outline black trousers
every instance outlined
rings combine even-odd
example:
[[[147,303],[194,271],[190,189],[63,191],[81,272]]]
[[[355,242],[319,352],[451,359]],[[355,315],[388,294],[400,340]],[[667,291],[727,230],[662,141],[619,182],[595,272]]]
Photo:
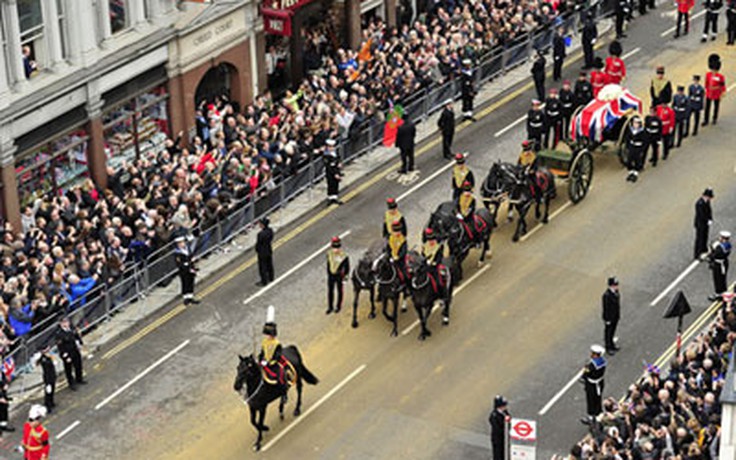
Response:
[[[194,293],[195,275],[191,273],[186,273],[184,274],[180,273],[181,291],[182,296],[185,297],[189,296]]]
[[[692,134],[693,136],[697,136],[698,130],[700,123],[700,110],[691,110],[691,116],[694,120],[691,124],[693,128]]]
[[[647,0],[639,0],[638,7],[638,11],[640,15],[646,14],[647,10],[647,4],[648,4]]]
[[[602,397],[604,386],[604,382],[602,381],[597,385],[590,383],[586,381],[585,384],[586,400],[587,410],[587,414],[592,417],[596,416],[602,412]],[[598,386],[600,389],[600,394],[598,394]]]
[[[70,352],[66,359],[62,358],[66,378],[70,388],[83,381],[83,367],[81,353],[76,348]]]
[[[701,254],[708,252],[708,241],[709,229],[708,225],[703,227],[695,227],[696,231],[695,243],[694,250],[694,257],[695,259],[699,258]]]
[[[550,123],[546,129],[544,141],[545,148],[553,148],[559,143],[562,133],[562,120],[560,119]]]
[[[703,38],[707,38],[709,29],[713,35],[717,34],[718,13],[715,13],[707,11],[705,17],[704,29],[703,34]]]
[[[713,119],[712,117],[713,124],[716,124],[717,122],[719,112],[720,100],[718,99],[711,100],[706,98],[705,104],[705,108],[703,124],[705,127],[709,122],[710,116],[711,106],[713,106]]]
[[[463,116],[467,117],[468,116],[472,115],[472,114],[474,107],[474,96],[469,95],[465,95],[463,96],[462,97],[462,108]]]
[[[726,292],[727,288],[727,269],[725,270],[722,269],[721,264],[715,263],[712,269],[713,277],[714,289],[716,294],[720,294]]]
[[[493,439],[491,440],[493,455],[493,460],[505,460],[505,447],[503,442],[494,442]]]
[[[618,13],[617,11],[615,21],[615,28],[616,36],[617,38],[622,36],[623,34],[623,26],[625,17],[623,12]]]
[[[678,11],[677,16],[676,28],[675,37],[680,37],[681,25],[684,20],[684,33],[686,36],[689,32],[689,27],[690,23],[689,12],[682,13]]]
[[[683,138],[687,137],[688,133],[688,118],[684,118],[679,120],[676,120],[675,125],[675,130],[677,138],[676,142],[676,146],[680,148],[682,141]]]
[[[570,128],[571,116],[571,112],[570,114],[563,112],[562,119],[561,124],[562,122],[562,130],[561,137],[566,140],[569,138]]]
[[[629,152],[630,162],[629,168],[638,171],[643,171],[646,155],[646,149],[638,149]]]
[[[328,274],[328,312],[334,311],[339,312],[341,309],[343,301],[343,278],[338,275]],[[336,302],[334,301],[336,296]]]
[[[401,172],[404,173],[414,170],[414,148],[413,146],[409,148],[401,148],[400,152],[402,164],[401,165]]]
[[[541,130],[539,132],[533,131],[535,132],[528,133],[528,140],[532,141],[533,145],[533,149],[537,152],[541,149],[542,143],[543,134]]]
[[[0,403],[0,423],[7,423],[8,421],[8,413],[9,405],[6,401],[5,403],[1,402]]]
[[[604,340],[606,350],[611,350],[616,348],[614,341],[615,334],[619,320],[613,321],[606,321],[604,326]]]
[[[648,150],[651,149],[651,156],[650,160],[653,165],[656,165],[658,161],[659,157],[659,139],[655,140],[651,140],[647,141],[647,144]],[[646,157],[646,154],[643,156]]]
[[[670,150],[672,147],[674,135],[675,134],[671,132],[671,133],[662,136],[663,154],[663,159],[667,159],[669,155]]]
[[[445,158],[452,159],[452,145],[454,133],[443,133],[442,138],[443,155]]]
[[[56,385],[55,381],[53,382],[44,382],[44,404],[46,408],[50,410],[54,408],[55,406],[54,400],[54,396]]]
[[[339,182],[336,178],[327,176],[327,191],[328,199],[332,198],[336,199],[339,194]]]
[[[585,68],[592,68],[594,63],[594,59],[595,57],[593,44],[584,41],[583,45]]]
[[[273,281],[274,279],[274,273],[273,258],[272,254],[262,255],[258,254],[258,265],[260,278],[260,282],[265,285]]]
[[[553,72],[553,80],[555,81],[559,81],[562,77],[562,71],[564,60],[565,59],[561,57],[558,59],[554,59]]]
[[[545,99],[545,87],[544,78],[538,79],[539,78],[534,78],[534,82],[538,99],[540,100],[538,101],[544,101]]]
[[[736,12],[732,12],[728,9],[726,13],[727,23],[727,44],[732,45],[736,43]]]

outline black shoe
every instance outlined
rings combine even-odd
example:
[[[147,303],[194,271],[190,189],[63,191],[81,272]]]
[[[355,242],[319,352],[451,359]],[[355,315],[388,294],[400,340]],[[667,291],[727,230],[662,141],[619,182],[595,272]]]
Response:
[[[16,431],[14,427],[11,425],[3,425],[5,426],[0,426],[0,430],[7,432],[12,432]]]
[[[717,120],[715,118],[712,123],[712,125],[716,125],[717,124]]]
[[[716,40],[716,36],[712,36],[711,39],[711,41],[715,41]]]
[[[332,308],[328,308],[325,313],[326,314],[328,315],[332,313],[333,311],[333,309]]]
[[[700,125],[703,127],[709,126],[707,125],[710,124],[706,121],[705,121]]]
[[[190,300],[189,298],[189,303],[192,304],[200,304],[201,302],[201,300],[195,298],[191,298]]]
[[[86,380],[82,379],[80,380],[79,380],[75,383],[82,385],[86,385],[88,382]]]
[[[676,33],[674,36],[674,40],[675,39],[679,38],[680,35]]]
[[[714,294],[708,296],[708,300],[713,302],[714,301],[719,300],[721,298],[720,295]]]
[[[606,353],[610,356],[614,356],[616,354],[616,350],[612,349],[608,349],[607,351],[606,349]]]
[[[701,43],[703,43],[707,42],[707,38],[704,37],[700,39]]]
[[[76,392],[77,390],[77,389],[76,385],[69,385],[69,389],[72,391]]]
[[[591,423],[590,417],[584,417],[580,419],[580,422],[585,425],[590,425]]]
[[[260,281],[255,283],[256,286],[262,287],[266,286],[267,283],[263,282],[264,281]]]

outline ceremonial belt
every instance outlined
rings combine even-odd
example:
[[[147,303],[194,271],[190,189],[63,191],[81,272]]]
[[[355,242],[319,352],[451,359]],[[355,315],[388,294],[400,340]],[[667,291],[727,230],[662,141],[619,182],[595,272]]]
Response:
[[[632,141],[632,144],[635,146],[642,146],[643,144],[643,142],[639,141]]]
[[[686,111],[687,109],[687,107],[675,107],[674,110],[680,112]]]
[[[530,126],[533,127],[540,127],[544,124],[540,122],[541,123],[536,123],[530,122]]]
[[[660,131],[658,128],[657,130],[651,129],[647,129],[646,131],[647,133],[656,134],[660,132]]]
[[[563,108],[565,108],[572,107],[573,103],[571,102],[569,103],[564,103],[562,104]]]
[[[558,114],[559,116],[559,112],[548,112],[548,116],[553,117],[557,116]]]
[[[586,380],[590,383],[597,385],[598,384],[604,380],[604,377],[603,377],[596,379],[591,379],[586,377]]]

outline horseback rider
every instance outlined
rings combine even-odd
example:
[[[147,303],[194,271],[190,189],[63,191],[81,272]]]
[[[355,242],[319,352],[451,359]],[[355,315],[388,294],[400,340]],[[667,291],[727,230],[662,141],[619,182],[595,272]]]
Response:
[[[387,211],[385,212],[383,226],[383,236],[386,240],[390,236],[392,223],[395,221],[399,221],[402,227],[401,232],[405,237],[407,234],[407,228],[405,219],[398,209],[398,204],[395,198],[391,197],[387,199]]]
[[[466,182],[470,182],[471,186],[474,186],[474,177],[472,172],[465,163],[465,155],[461,153],[457,153],[455,156],[455,160],[456,164],[454,165],[452,174],[453,178],[452,182],[453,194],[453,200],[457,200],[463,190],[463,184]]]
[[[275,379],[286,395],[288,388],[288,382],[286,381],[285,370],[286,363],[285,359],[282,355],[282,346],[277,337],[277,326],[275,322],[275,308],[269,305],[267,313],[267,319],[263,329],[264,338],[262,339],[261,348],[259,355],[259,361],[264,371],[264,374],[272,379]]]
[[[471,240],[474,238],[473,231],[474,218],[476,205],[476,199],[473,193],[473,185],[468,181],[464,181],[462,188],[462,192],[457,199],[455,205],[457,218],[464,223],[466,227]]]
[[[526,173],[536,171],[538,162],[537,156],[530,141],[528,140],[524,140],[521,145],[522,149],[519,155],[517,163],[519,166],[523,167]]]
[[[447,248],[443,243],[438,241],[437,236],[431,228],[426,228],[424,234],[425,241],[422,247],[422,255],[426,260],[429,267],[429,272],[438,279],[439,269],[443,267],[443,260],[447,255]]]
[[[396,221],[392,222],[391,227],[392,231],[387,241],[387,251],[390,261],[395,267],[401,280],[405,282],[406,278],[405,273],[406,275],[405,265],[408,248],[406,237],[402,231],[403,227],[401,221]]]

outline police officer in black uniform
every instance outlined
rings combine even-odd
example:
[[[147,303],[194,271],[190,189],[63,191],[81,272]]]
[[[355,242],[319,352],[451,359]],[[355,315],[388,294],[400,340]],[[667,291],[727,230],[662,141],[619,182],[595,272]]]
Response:
[[[275,272],[273,262],[273,253],[272,244],[274,235],[273,230],[269,227],[270,222],[267,217],[263,217],[259,222],[260,230],[257,236],[255,248],[257,255],[260,280],[256,285],[264,286],[273,281]]]
[[[337,142],[333,139],[327,139],[323,157],[325,169],[325,173],[327,184],[327,202],[328,206],[332,204],[340,205],[344,203],[339,198],[339,183],[342,179],[342,174],[340,161],[335,147]]]
[[[699,124],[700,124],[700,114],[704,107],[705,88],[700,83],[700,75],[694,75],[693,80],[688,89],[688,94],[690,106],[690,117],[694,118],[693,123],[688,123],[688,125],[692,125],[693,130],[691,135],[697,136]]]
[[[441,133],[442,137],[443,157],[446,159],[452,159],[452,144],[455,132],[455,115],[453,109],[453,99],[449,99],[444,102],[444,107],[438,120],[437,125]]]
[[[532,108],[529,110],[527,118],[527,138],[534,143],[533,147],[535,151],[539,151],[542,144],[542,138],[546,124],[545,123],[545,118],[544,113],[541,109],[541,102],[535,98],[532,102]]]
[[[545,99],[545,71],[546,61],[541,50],[537,50],[536,58],[532,66],[531,71],[535,86],[537,95],[537,97],[540,101]]]
[[[333,312],[338,313],[341,309],[343,298],[343,285],[350,270],[349,258],[342,248],[342,244],[339,236],[334,236],[331,241],[331,247],[327,253],[328,302],[328,308],[325,314],[329,314]],[[335,303],[335,292],[338,294]]]
[[[707,257],[709,262],[709,266],[713,274],[714,290],[714,294],[709,296],[709,300],[714,301],[718,299],[727,289],[727,274],[729,266],[729,258],[732,247],[730,240],[732,234],[727,231],[721,231],[719,235],[719,240],[713,243],[711,250]]]
[[[652,106],[650,109],[650,113],[646,116],[644,123],[644,127],[646,134],[646,140],[647,148],[651,148],[652,153],[650,161],[655,168],[659,157],[659,145],[662,138],[662,122],[657,113],[656,107]]]
[[[54,397],[57,377],[56,370],[53,360],[50,354],[50,347],[46,346],[39,350],[40,355],[36,363],[42,370],[44,390],[44,404],[48,412],[51,413],[55,407]]]
[[[704,0],[704,6],[706,11],[703,35],[700,42],[706,42],[710,31],[711,40],[715,40],[717,33],[717,25],[720,12],[723,7],[723,0]]]
[[[507,407],[509,402],[501,395],[497,395],[494,399],[494,408],[489,417],[489,421],[491,428],[491,443],[493,455],[492,460],[505,460],[506,444],[506,427],[510,420],[510,414]]]
[[[554,36],[552,44],[553,50],[553,81],[559,81],[562,77],[562,70],[566,53],[564,33],[564,28],[558,27]]]
[[[474,99],[476,92],[473,71],[471,66],[473,62],[469,59],[464,59],[462,62],[463,67],[461,73],[461,93],[462,105],[463,119],[468,120],[475,121],[473,114]]]
[[[643,170],[645,159],[647,142],[646,138],[646,134],[642,126],[642,122],[639,117],[635,117],[632,121],[628,131],[625,135],[626,141],[626,147],[628,155],[628,162],[627,166],[629,170],[626,181],[637,182],[639,173]]]
[[[683,138],[687,137],[690,106],[690,101],[684,91],[684,86],[678,84],[676,93],[673,98],[672,108],[675,113],[675,124],[676,146],[680,147]]]
[[[574,103],[575,105],[573,111],[578,107],[587,105],[593,98],[593,92],[592,85],[588,79],[586,71],[581,71],[579,75],[578,79],[575,84],[574,91]]]
[[[192,259],[191,251],[184,236],[180,236],[175,239],[176,245],[174,253],[175,261],[178,268],[178,272],[181,286],[181,294],[185,305],[201,303],[194,296],[194,291],[195,279],[197,270]]]
[[[714,196],[713,188],[706,188],[699,199],[696,201],[695,210],[694,225],[696,232],[694,251],[694,257],[697,261],[702,255],[708,252],[709,229],[713,222],[711,202]]]
[[[583,424],[590,424],[602,411],[602,398],[604,387],[604,378],[607,362],[603,356],[605,349],[599,345],[593,345],[591,348],[590,362],[583,368],[582,379],[584,384],[586,396],[587,416],[580,420]]]
[[[546,123],[544,140],[545,148],[550,148],[555,148],[559,142],[562,135],[562,109],[560,101],[558,97],[558,92],[556,88],[552,88],[549,92],[549,96],[546,100],[544,110]]]
[[[610,355],[614,355],[619,349],[615,342],[615,334],[620,317],[620,300],[619,283],[616,277],[610,277],[607,282],[608,286],[602,297],[602,316],[604,323],[604,341],[606,350]]]
[[[80,347],[83,344],[81,335],[77,329],[72,327],[69,318],[65,317],[61,321],[58,329],[56,333],[56,343],[60,356],[62,360],[66,377],[69,387],[72,391],[76,391],[76,384],[87,384],[83,377],[83,365]]]
[[[595,55],[594,48],[598,34],[597,27],[593,18],[592,12],[588,11],[587,13],[582,32],[582,45],[584,53],[584,69],[589,69],[593,68]]]
[[[8,417],[9,419],[9,408],[10,398],[8,394],[9,382],[4,372],[0,372],[0,436],[3,431],[8,432],[14,432],[15,428],[9,424]]]
[[[559,92],[559,101],[561,106],[562,128],[562,138],[566,140],[568,139],[570,130],[570,121],[575,108],[575,97],[571,89],[570,80],[564,80],[563,85]]]

